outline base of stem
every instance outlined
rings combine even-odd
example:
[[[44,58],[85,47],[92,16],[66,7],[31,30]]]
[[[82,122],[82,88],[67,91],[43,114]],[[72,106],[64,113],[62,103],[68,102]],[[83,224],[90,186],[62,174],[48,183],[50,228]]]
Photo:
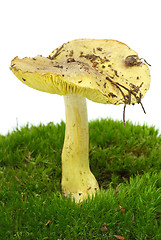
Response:
[[[65,197],[66,197],[70,196],[73,201],[74,199],[76,203],[82,202],[83,200],[94,197],[96,193],[99,193],[99,186],[96,179],[95,178],[94,176],[90,171],[86,177],[79,176],[81,177],[76,179],[80,181],[76,183],[76,189],[72,188],[74,187],[73,183],[72,185],[68,182],[66,180],[62,179],[62,190]]]

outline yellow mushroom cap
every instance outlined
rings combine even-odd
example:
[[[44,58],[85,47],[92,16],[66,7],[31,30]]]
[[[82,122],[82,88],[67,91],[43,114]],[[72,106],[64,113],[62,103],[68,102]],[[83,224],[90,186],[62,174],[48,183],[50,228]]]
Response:
[[[65,95],[72,94],[85,97],[95,102],[107,104],[130,104],[138,102],[139,103],[150,86],[150,72],[148,66],[139,59],[138,54],[123,43],[115,40],[77,39],[64,44],[55,50],[47,57],[43,57],[39,55],[33,58],[27,58],[20,59],[16,56],[11,63],[11,69],[16,76],[25,84],[35,89],[53,94]]]

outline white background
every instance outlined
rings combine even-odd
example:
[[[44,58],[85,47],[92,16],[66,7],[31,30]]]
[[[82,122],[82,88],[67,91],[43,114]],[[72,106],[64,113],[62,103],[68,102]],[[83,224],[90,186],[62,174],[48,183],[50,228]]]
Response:
[[[161,26],[160,0],[149,1],[145,0],[136,0],[132,1],[126,0],[98,0],[80,0],[55,0],[34,0],[30,1],[16,0],[12,1],[6,0],[0,3],[0,70],[0,133],[5,134],[17,127],[24,126],[27,122],[32,124],[37,125],[41,122],[46,124],[49,122],[57,123],[65,119],[65,114],[63,97],[40,92],[30,88],[20,82],[9,69],[11,60],[16,56],[22,57],[33,57],[39,54],[47,56],[57,47],[68,41],[79,38],[114,39],[124,42],[139,54],[139,56],[144,58],[152,65],[151,70],[151,85],[150,89],[143,100],[143,104],[148,114],[144,114],[140,105],[130,106],[126,107],[126,120],[130,120],[135,123],[154,125],[161,130],[161,116],[160,112],[161,94]],[[88,112],[89,120],[110,117],[114,119],[122,120],[123,105],[118,106],[98,104],[87,100]]]

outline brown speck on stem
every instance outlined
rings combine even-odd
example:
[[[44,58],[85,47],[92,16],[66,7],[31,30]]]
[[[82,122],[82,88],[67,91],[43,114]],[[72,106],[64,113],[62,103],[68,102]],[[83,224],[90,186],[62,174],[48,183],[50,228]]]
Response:
[[[83,80],[79,81],[77,82],[79,83],[83,82],[81,81]]]

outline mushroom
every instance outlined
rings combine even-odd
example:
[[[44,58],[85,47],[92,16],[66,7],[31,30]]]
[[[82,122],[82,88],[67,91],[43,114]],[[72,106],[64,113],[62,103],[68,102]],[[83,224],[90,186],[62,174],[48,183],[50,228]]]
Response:
[[[113,40],[77,39],[64,44],[55,50],[47,57],[43,57],[39,55],[33,58],[27,58],[20,59],[16,56],[11,63],[11,69],[18,79],[28,86],[41,91],[55,94],[64,95],[65,108],[66,114],[66,124],[65,137],[62,155],[62,189],[65,196],[69,196],[77,202],[92,196],[99,191],[99,186],[93,174],[91,173],[89,163],[89,138],[87,113],[86,98],[98,103],[119,105],[117,104],[125,104],[123,105],[138,103],[142,104],[141,100],[150,86],[150,74],[148,66],[139,59],[138,54],[123,43]]]

